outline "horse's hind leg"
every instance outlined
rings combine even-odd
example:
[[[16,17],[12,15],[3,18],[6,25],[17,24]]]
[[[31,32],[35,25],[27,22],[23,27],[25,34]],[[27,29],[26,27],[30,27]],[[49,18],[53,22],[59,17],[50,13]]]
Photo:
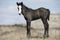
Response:
[[[47,32],[46,35],[48,38],[49,36],[49,25],[47,21],[46,23],[46,28],[47,26],[46,31]]]
[[[46,30],[47,32],[46,27],[47,29],[45,22],[44,24],[44,35],[43,36],[45,39],[46,35]]]
[[[30,30],[31,22],[29,21],[27,21],[27,36],[29,39],[31,32],[30,34]]]
[[[46,38],[44,37],[49,37],[49,25],[47,21],[48,20],[43,20],[42,18],[42,21],[44,25],[44,36],[42,37]]]

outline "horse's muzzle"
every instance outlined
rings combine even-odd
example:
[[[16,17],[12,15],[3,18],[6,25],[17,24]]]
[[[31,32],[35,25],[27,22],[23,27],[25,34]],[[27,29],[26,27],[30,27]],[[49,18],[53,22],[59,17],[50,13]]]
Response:
[[[20,12],[19,15],[21,15]]]

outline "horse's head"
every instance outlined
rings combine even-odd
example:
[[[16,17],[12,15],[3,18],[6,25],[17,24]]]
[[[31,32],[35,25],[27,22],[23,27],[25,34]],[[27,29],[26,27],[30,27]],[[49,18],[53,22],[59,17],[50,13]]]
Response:
[[[18,2],[20,3],[16,2],[18,10],[19,15],[21,15],[22,9],[23,2]]]

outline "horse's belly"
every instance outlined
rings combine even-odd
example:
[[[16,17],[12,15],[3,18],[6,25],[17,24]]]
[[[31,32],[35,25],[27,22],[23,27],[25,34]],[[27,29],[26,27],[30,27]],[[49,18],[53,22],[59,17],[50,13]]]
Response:
[[[32,21],[40,19],[40,17],[35,17],[31,19],[33,20]]]

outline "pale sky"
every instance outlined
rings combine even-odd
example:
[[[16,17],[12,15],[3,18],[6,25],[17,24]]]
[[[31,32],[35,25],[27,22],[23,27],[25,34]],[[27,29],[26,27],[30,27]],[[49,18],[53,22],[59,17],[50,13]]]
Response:
[[[51,13],[57,13],[55,14],[60,13],[60,0],[0,0],[0,24],[24,24],[25,23],[25,19],[24,19],[23,15],[18,15],[17,7],[16,2],[23,2],[24,4],[25,5],[30,8],[35,9],[39,8],[40,7],[44,7],[50,9]]]

